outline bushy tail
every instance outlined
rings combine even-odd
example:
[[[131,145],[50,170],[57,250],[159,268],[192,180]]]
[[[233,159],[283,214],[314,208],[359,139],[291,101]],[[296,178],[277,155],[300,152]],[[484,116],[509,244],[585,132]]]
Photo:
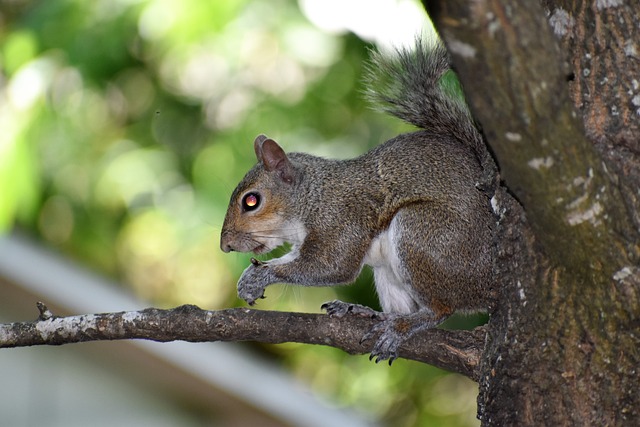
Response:
[[[367,70],[368,98],[384,111],[396,116],[403,120],[421,128],[432,131],[437,134],[444,134],[452,136],[473,149],[483,167],[488,155],[487,149],[460,91],[456,94],[457,79],[453,75],[443,81],[442,77],[451,69],[448,53],[442,44],[438,42],[432,46],[427,46],[423,40],[418,38],[414,49],[398,49],[394,55],[387,56],[375,51]]]

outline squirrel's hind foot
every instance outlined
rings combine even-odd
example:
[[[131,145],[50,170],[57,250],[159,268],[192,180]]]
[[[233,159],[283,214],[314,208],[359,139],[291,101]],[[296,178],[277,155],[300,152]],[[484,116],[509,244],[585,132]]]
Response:
[[[363,305],[334,300],[323,304],[320,308],[326,311],[328,315],[336,317],[355,316],[380,320],[361,338],[361,343],[377,339],[371,352],[370,359],[378,363],[388,359],[390,365],[398,356],[398,351],[401,345],[418,331],[435,327],[447,317],[438,318],[429,310],[424,310],[409,314],[385,313],[376,311]]]
[[[398,351],[401,345],[416,333],[421,330],[433,328],[444,320],[435,318],[431,312],[421,311],[406,315],[390,313],[386,313],[385,319],[374,326],[362,337],[361,342],[369,341],[377,337],[369,358],[377,363],[385,360],[389,360],[389,366],[398,356]]]

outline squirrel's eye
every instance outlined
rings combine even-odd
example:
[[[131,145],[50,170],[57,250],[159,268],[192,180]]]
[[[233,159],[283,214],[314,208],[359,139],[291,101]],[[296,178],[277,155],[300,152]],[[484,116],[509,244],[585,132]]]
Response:
[[[260,195],[256,193],[249,193],[244,196],[242,203],[242,205],[245,211],[250,211],[255,209],[259,206],[260,202]]]

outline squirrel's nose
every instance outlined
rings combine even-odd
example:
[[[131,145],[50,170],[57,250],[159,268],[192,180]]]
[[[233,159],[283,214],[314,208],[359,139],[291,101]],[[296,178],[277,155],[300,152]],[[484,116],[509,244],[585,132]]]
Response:
[[[220,247],[223,252],[228,253],[234,250],[234,249],[229,242],[228,235],[227,231],[223,231],[221,235],[220,243]]]
[[[220,247],[223,252],[228,253],[234,250],[232,246],[227,242],[226,242],[224,238],[221,242]]]

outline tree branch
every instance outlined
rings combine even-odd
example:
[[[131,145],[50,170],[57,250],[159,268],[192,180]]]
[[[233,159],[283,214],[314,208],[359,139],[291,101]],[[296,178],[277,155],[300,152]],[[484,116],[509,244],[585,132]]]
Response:
[[[266,343],[296,342],[301,343],[327,345],[341,349],[351,354],[364,354],[370,351],[370,343],[360,343],[361,338],[378,320],[352,316],[339,318],[321,314],[314,314],[268,311],[240,308],[212,311],[203,310],[193,305],[185,305],[169,310],[150,308],[140,311],[81,315],[64,317],[53,316],[44,304],[39,303],[40,316],[36,321],[0,324],[0,348],[8,348],[41,345],[60,345],[72,343],[103,340],[144,339],[161,342],[181,340],[191,342],[228,341],[254,341]],[[431,364],[478,380],[479,363],[485,340],[485,329],[481,327],[472,331],[431,329],[418,334],[410,339],[400,348],[399,355],[403,358]]]

